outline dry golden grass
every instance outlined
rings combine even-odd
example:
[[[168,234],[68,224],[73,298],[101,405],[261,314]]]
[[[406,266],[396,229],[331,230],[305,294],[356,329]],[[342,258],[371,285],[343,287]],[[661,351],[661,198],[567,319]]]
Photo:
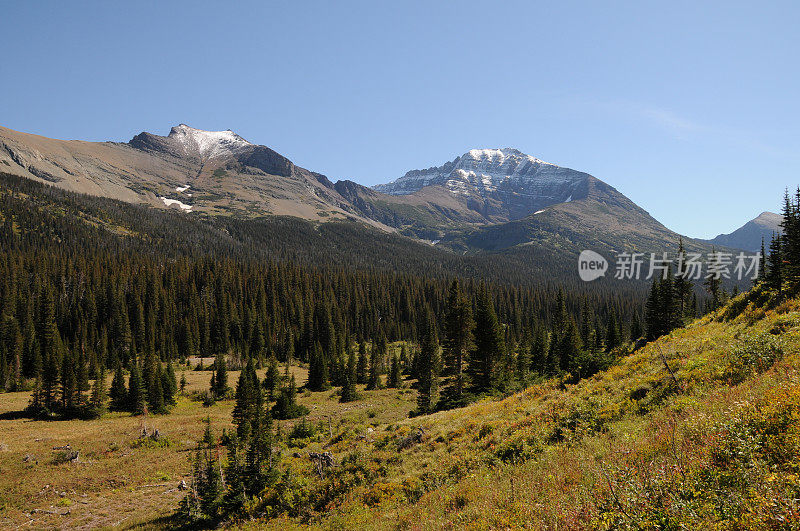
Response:
[[[203,407],[201,403],[181,396],[171,414],[145,418],[110,412],[97,421],[32,421],[28,419],[0,419],[0,528],[11,528],[23,525],[34,528],[69,528],[126,527],[152,521],[173,514],[182,495],[176,488],[189,469],[188,460],[204,430],[203,418],[210,417],[213,429],[219,434],[224,429],[230,429],[233,400],[221,401],[210,407]],[[299,393],[298,402],[309,407],[308,421],[325,423],[335,427],[342,423],[364,426],[391,422],[406,417],[413,406],[414,394],[409,390],[360,391],[365,399],[341,405],[331,391],[316,393]],[[134,445],[144,424],[151,431],[157,428],[172,443],[166,448],[138,448]],[[29,393],[0,394],[0,415],[24,409],[29,399]],[[208,389],[211,376],[210,371],[186,371],[187,394]],[[68,445],[80,452],[80,463],[54,463],[59,453],[52,448]],[[299,384],[306,380],[307,370],[301,367],[291,367]],[[229,371],[229,384],[234,387],[239,375],[239,371]],[[281,421],[284,431],[297,421]],[[58,515],[34,510],[64,513]]]

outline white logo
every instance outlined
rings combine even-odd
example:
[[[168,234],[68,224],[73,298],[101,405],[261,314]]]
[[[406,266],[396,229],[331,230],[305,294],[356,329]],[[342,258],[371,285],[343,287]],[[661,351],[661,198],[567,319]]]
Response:
[[[579,277],[584,281],[592,281],[604,275],[608,268],[608,262],[602,255],[590,250],[585,250],[580,253],[578,260]]]

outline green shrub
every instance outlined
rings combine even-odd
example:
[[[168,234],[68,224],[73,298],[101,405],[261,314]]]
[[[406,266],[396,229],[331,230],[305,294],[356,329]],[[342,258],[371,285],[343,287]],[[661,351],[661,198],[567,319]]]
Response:
[[[763,372],[769,368],[777,361],[783,357],[783,351],[779,340],[769,334],[759,334],[757,335],[747,335],[739,339],[739,343],[734,346],[729,357],[729,361],[725,371],[725,377],[733,383],[740,383],[752,375]]]

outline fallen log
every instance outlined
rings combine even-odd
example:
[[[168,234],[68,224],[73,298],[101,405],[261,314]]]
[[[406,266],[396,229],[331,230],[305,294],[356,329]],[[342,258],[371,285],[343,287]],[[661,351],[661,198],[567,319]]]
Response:
[[[52,511],[50,510],[40,509],[34,509],[29,513],[32,514],[44,514],[61,516],[65,516],[71,514],[71,512],[68,508],[65,512]]]

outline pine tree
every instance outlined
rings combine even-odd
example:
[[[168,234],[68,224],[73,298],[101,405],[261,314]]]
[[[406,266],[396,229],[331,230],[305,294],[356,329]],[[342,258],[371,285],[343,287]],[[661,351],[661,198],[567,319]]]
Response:
[[[121,362],[118,361],[116,366],[109,393],[110,399],[110,409],[113,411],[123,411],[128,410],[128,396]]]
[[[161,375],[161,370],[160,363],[153,368],[153,376],[147,390],[147,399],[149,411],[155,414],[161,414],[166,413],[163,385]]]
[[[359,343],[358,352],[358,356],[356,372],[356,382],[359,384],[366,384],[368,377],[368,359],[366,353],[366,346],[363,341]]]
[[[704,283],[703,283],[707,293],[709,294],[711,298],[709,302],[709,311],[715,310],[721,306],[722,299],[721,284],[721,278],[714,273],[708,273],[705,278]],[[665,333],[669,331],[668,323],[664,323],[665,329]],[[712,246],[712,256],[716,253],[715,248]]]
[[[244,474],[246,491],[253,496],[261,493],[265,489],[276,482],[278,478],[277,464],[278,454],[272,450],[274,438],[272,417],[259,406],[255,412],[253,420],[253,430],[250,438],[245,461]]]
[[[370,359],[369,374],[366,387],[366,390],[371,390],[380,389],[382,386],[380,375],[380,341],[373,342],[370,352]]]
[[[387,381],[387,388],[396,388],[401,387],[401,378],[400,363],[398,358],[395,353],[391,358],[391,362],[389,375]]]
[[[556,310],[553,319],[552,325],[554,330],[562,330],[567,325],[568,315],[566,307],[566,298],[562,287],[557,293],[555,302]]]
[[[573,373],[573,376],[579,376],[580,367],[578,365],[578,361],[581,357],[582,344],[577,326],[572,318],[568,318],[566,329],[561,338],[559,349],[561,368],[562,371],[569,371]]]
[[[310,391],[323,391],[330,388],[328,367],[326,358],[320,345],[317,341],[312,348],[310,355],[308,379],[306,386]]]
[[[233,419],[233,423],[237,426],[237,434],[240,439],[245,440],[250,436],[252,428],[252,420],[255,414],[255,410],[259,408],[262,401],[262,397],[259,383],[254,364],[253,359],[249,358],[245,367],[241,372],[238,381],[235,392],[235,403],[232,415]]]
[[[405,374],[409,374],[410,364],[411,363],[408,356],[408,351],[407,347],[405,343],[401,344],[400,359],[401,372]]]
[[[770,245],[767,274],[765,280],[766,285],[771,289],[777,291],[779,301],[782,297],[784,274],[782,244],[782,235],[773,235]]]
[[[209,448],[209,449],[214,447],[216,443],[216,439],[213,433],[211,426],[211,420],[209,415],[203,421],[205,426],[204,430],[204,434],[201,443],[201,447]]]
[[[146,403],[146,395],[144,382],[135,360],[133,361],[130,371],[128,396],[127,403],[127,410],[136,415],[140,415],[144,412]]]
[[[246,476],[245,460],[246,448],[235,432],[229,436],[227,444],[227,461],[225,469],[225,478],[226,488],[222,503],[225,514],[234,514],[243,508],[248,499]]]
[[[601,352],[601,347],[600,343],[601,341],[598,336],[597,330],[593,329],[589,332],[588,342],[584,344],[584,350],[594,355]]]
[[[51,411],[56,407],[56,395],[58,386],[61,379],[62,357],[62,344],[59,332],[55,322],[55,309],[52,295],[49,289],[44,289],[41,298],[41,303],[39,331],[41,350],[42,369],[39,373],[42,384],[42,405],[46,410]]]
[[[8,370],[5,349],[5,345],[0,342],[0,392],[5,391],[7,387],[8,377]]]
[[[344,403],[354,401],[358,399],[358,395],[356,389],[356,363],[357,365],[355,353],[352,349],[349,349],[348,362],[341,393],[340,402]]]
[[[200,509],[205,516],[210,519],[217,519],[224,491],[223,479],[221,473],[221,464],[217,456],[217,452],[210,449],[206,449],[202,451],[201,471],[196,485],[196,489],[200,504]]]
[[[215,359],[214,388],[212,389],[212,393],[216,399],[224,399],[229,391],[228,381],[227,364],[225,352],[221,352],[216,355]]]
[[[478,391],[489,392],[501,388],[501,369],[500,364],[504,357],[504,339],[502,329],[495,312],[494,306],[485,287],[479,293],[475,319],[474,344],[474,349],[471,356],[469,369],[472,376],[473,384]]]
[[[22,334],[19,326],[14,326],[11,332],[9,357],[10,361],[9,369],[10,385],[9,389],[12,391],[20,391],[23,385],[22,364],[23,348],[24,344]],[[16,324],[16,320],[12,320],[12,324]]]
[[[686,264],[686,254],[684,248],[682,237],[679,238],[678,259],[678,266],[673,283],[674,290],[677,308],[677,319],[679,326],[683,324],[681,320],[686,316],[689,304],[689,300],[692,290],[692,285],[690,281],[687,277],[688,273],[688,267]]]
[[[171,360],[167,364],[166,370],[162,371],[161,375],[162,387],[165,405],[170,406],[175,405],[178,388],[175,372]]]
[[[664,328],[663,332],[668,333],[677,328],[683,325],[681,310],[677,298],[677,294],[671,269],[668,269],[666,278],[661,281],[659,288],[661,292],[660,298],[661,302],[662,323]]]
[[[638,312],[634,311],[631,322],[630,333],[630,339],[635,342],[637,340],[642,337],[643,333],[642,327]]]
[[[95,371],[90,402],[90,407],[91,407],[89,415],[94,418],[101,416],[105,410],[105,404],[107,396],[105,378],[106,378],[106,374],[104,366],[99,364]]]
[[[296,418],[306,415],[310,411],[306,407],[296,403],[296,396],[297,392],[295,378],[292,374],[285,386],[282,388],[275,405],[272,410],[274,417],[281,420]]]
[[[622,344],[622,340],[620,331],[616,316],[616,312],[612,309],[609,313],[608,323],[606,330],[606,338],[605,342],[606,352],[610,352]]]
[[[78,386],[77,371],[77,364],[74,360],[73,352],[66,348],[62,358],[62,366],[59,373],[61,377],[61,409],[68,415],[73,415],[79,403],[77,399],[80,393]]]
[[[515,379],[521,384],[525,384],[528,380],[531,365],[530,356],[530,345],[532,341],[527,331],[526,332],[524,339],[516,348],[516,352]]]
[[[515,356],[516,344],[509,335],[509,329],[506,327],[506,336],[504,339],[504,345],[503,350],[504,354],[500,366],[501,372],[499,389],[505,392],[512,388],[513,382],[517,372],[517,365]]]
[[[588,344],[590,334],[593,329],[594,319],[591,313],[586,299],[583,299],[581,306],[581,311],[579,327],[581,338],[584,344]]]
[[[14,303],[12,298],[8,293],[0,313],[0,366],[3,373],[0,377],[0,387],[12,391],[18,390],[22,383],[22,360],[24,343],[18,322],[12,313]]]
[[[462,293],[457,279],[451,283],[448,298],[448,312],[446,317],[444,335],[445,335],[444,346],[445,374],[453,378],[446,391],[449,400],[459,403],[462,399],[465,385],[464,378],[464,369],[465,361],[471,347],[473,322],[470,307]]]
[[[76,400],[77,404],[82,405],[84,401],[83,393],[88,391],[92,388],[89,383],[89,368],[83,347],[79,347],[75,369],[76,387]]]
[[[651,341],[663,335],[663,330],[661,306],[661,291],[657,279],[654,279],[646,302],[645,311],[646,340]]]
[[[426,414],[434,410],[438,399],[439,369],[441,362],[436,328],[432,314],[429,310],[425,322],[425,324],[420,355],[420,377],[418,383],[417,414]]]
[[[278,391],[280,382],[280,374],[277,359],[273,353],[268,360],[267,367],[262,385],[266,394],[266,399],[269,401],[274,401]]]
[[[410,359],[409,371],[408,371],[410,379],[419,379],[419,369],[420,365],[419,356],[419,348],[412,348]]]
[[[779,236],[780,244],[780,252],[782,259],[781,275],[784,281],[794,284],[800,274],[800,214],[797,209],[800,209],[800,187],[795,195],[796,201],[793,201],[787,189],[784,194],[783,220],[781,224],[782,232]]]
[[[547,365],[548,349],[549,349],[547,332],[543,326],[536,326],[534,330],[532,342],[531,343],[529,357],[532,370],[540,374],[545,374],[549,371]]]
[[[548,336],[547,346],[546,373],[549,376],[556,376],[561,370],[561,355],[560,348],[562,335],[556,330],[552,330]]]

